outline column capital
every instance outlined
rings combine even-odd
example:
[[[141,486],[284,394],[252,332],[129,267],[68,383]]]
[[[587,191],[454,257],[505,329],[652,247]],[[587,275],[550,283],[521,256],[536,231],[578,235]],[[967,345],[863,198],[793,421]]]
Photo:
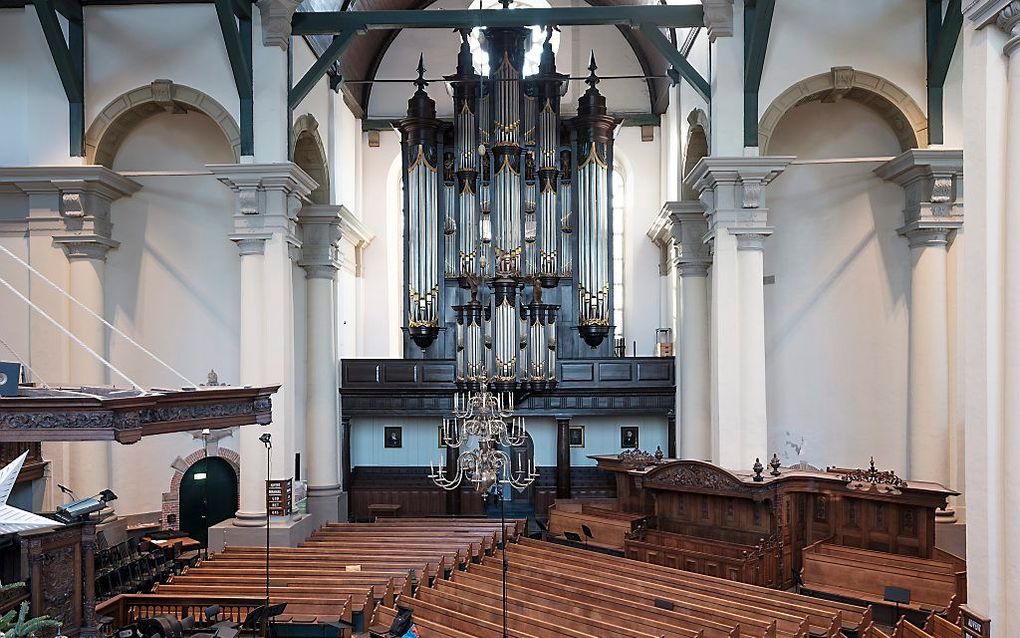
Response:
[[[317,186],[316,182],[293,162],[263,164],[210,164],[206,166],[217,179],[236,194],[234,221],[235,234],[241,236],[283,233],[291,245],[300,245],[297,236],[297,214],[306,198]]]
[[[291,24],[293,16],[301,0],[257,0],[256,4],[260,12],[262,32],[263,45],[267,47],[275,46],[287,51],[292,30]]]
[[[703,157],[684,180],[698,192],[708,221],[706,240],[711,240],[721,228],[733,233],[771,234],[771,229],[767,226],[766,188],[796,158],[792,156],[718,157]]]
[[[237,246],[241,257],[252,255],[262,255],[265,251],[265,243],[271,235],[250,233],[248,234],[240,234],[231,236],[229,239],[234,242]]]
[[[1010,56],[1020,48],[1020,0],[1012,0],[999,11],[996,17],[996,24],[1010,37],[1003,49],[1005,55]]]
[[[88,259],[86,260],[106,261],[107,255],[109,251],[118,247],[121,243],[104,236],[91,234],[53,236],[53,243],[61,247],[69,260]]]
[[[708,224],[702,202],[697,200],[668,201],[662,209],[668,216],[674,249],[673,262],[681,277],[696,276],[707,277],[707,270],[712,261],[711,252],[705,241],[708,230]]]
[[[754,232],[744,232],[736,234],[738,250],[753,250],[762,251],[764,248],[764,241],[772,232],[772,227],[767,227],[759,229]]]
[[[672,269],[673,263],[671,257],[675,244],[672,232],[672,221],[670,217],[669,202],[667,202],[660,210],[645,234],[659,250],[659,276],[667,276]]]
[[[718,37],[730,37],[733,35],[734,13],[733,0],[703,0],[704,14],[704,21],[710,38],[710,42],[714,42]]]
[[[31,232],[44,235],[80,235],[87,239],[96,236],[109,240],[112,232],[110,208],[113,201],[130,196],[141,188],[140,184],[103,166],[89,165],[85,166],[41,166],[0,168],[0,185],[10,185],[30,197],[28,227]]]
[[[899,230],[900,234],[908,238],[912,246],[945,244],[952,235],[963,223],[963,151],[958,149],[911,149],[876,168],[874,173],[882,179],[899,184],[905,192],[904,226]]]
[[[1010,0],[965,0],[962,12],[966,18],[976,25],[977,29],[996,21],[998,13],[1007,5],[1012,1]]]
[[[298,264],[306,270],[306,278],[311,279],[318,278],[335,279],[338,267],[338,253],[337,244],[341,238],[342,205],[307,205],[302,207],[298,215],[302,233],[302,253]]]

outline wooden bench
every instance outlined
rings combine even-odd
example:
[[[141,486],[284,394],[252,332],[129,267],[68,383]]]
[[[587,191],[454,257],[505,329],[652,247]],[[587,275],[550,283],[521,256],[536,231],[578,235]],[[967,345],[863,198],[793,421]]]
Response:
[[[964,576],[951,562],[905,556],[819,542],[805,548],[803,555],[802,584],[807,590],[875,604],[893,605],[884,601],[886,587],[899,587],[910,591],[911,604],[899,605],[903,608],[926,611],[941,611],[948,607]]]
[[[560,535],[569,531],[577,534],[588,543],[597,546],[619,550],[623,550],[625,538],[646,523],[648,517],[644,515],[619,512],[584,504],[570,504],[559,502],[549,508],[549,532],[555,535]],[[592,538],[587,538],[581,526],[587,526],[592,534]]]

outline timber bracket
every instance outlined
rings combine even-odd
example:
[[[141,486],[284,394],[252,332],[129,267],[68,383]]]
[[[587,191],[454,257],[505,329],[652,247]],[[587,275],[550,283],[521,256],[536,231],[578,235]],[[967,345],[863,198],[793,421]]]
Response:
[[[69,108],[69,156],[82,157],[85,153],[84,88],[84,24],[82,7],[79,0],[34,0],[33,4],[36,10],[48,47],[67,99]],[[68,32],[66,41],[57,15],[58,13],[68,20]]]
[[[214,0],[218,20],[239,100],[240,130],[240,156],[254,156],[253,117],[254,113],[252,61],[252,9],[250,0]]]
[[[962,0],[948,0],[943,18],[942,9],[942,0],[927,0],[926,25],[928,138],[929,144],[942,144],[944,140],[943,96],[946,79],[963,23]]]

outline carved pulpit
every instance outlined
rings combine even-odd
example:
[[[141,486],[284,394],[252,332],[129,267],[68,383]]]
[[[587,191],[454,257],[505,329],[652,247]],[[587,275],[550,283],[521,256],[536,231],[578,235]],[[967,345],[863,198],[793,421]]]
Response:
[[[95,558],[96,526],[94,522],[85,522],[49,529],[21,533],[23,572],[27,575],[30,592],[31,615],[45,614],[63,623],[59,632],[70,638],[98,638],[99,634],[95,615]]]

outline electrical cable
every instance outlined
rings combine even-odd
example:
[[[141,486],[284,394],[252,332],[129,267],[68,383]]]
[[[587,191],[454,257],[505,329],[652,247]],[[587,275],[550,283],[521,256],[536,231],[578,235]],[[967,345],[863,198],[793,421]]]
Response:
[[[197,385],[123,332],[68,293],[32,266],[5,247],[0,244],[0,251],[6,254],[31,272],[94,318],[120,336],[178,377],[186,382],[188,387],[199,387]]]

